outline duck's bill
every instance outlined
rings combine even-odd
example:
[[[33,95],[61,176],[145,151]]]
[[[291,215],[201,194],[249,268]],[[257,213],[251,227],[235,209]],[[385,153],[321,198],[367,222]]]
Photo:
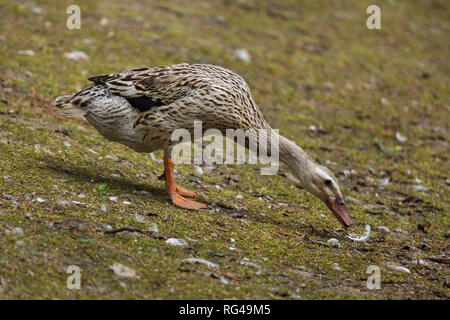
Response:
[[[353,223],[352,219],[348,213],[348,211],[344,203],[343,205],[341,200],[332,200],[326,202],[327,205],[334,215],[345,228],[350,227]]]

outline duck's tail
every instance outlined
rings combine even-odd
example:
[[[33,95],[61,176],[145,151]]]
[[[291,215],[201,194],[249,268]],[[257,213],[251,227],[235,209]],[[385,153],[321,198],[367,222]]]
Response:
[[[81,118],[85,115],[85,111],[81,109],[79,105],[74,105],[76,104],[71,103],[72,95],[62,95],[64,96],[57,97],[54,101],[54,105],[59,109],[58,112],[60,115],[64,116],[77,118]]]

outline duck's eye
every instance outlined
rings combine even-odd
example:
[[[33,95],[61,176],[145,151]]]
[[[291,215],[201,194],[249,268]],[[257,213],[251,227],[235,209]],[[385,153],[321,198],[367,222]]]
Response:
[[[333,183],[332,182],[330,179],[326,179],[325,182],[326,185],[329,186]]]

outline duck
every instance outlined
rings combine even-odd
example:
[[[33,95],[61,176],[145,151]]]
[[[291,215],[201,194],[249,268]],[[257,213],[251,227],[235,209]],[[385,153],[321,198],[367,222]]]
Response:
[[[137,68],[117,73],[92,77],[87,79],[93,83],[74,94],[60,96],[55,99],[54,104],[60,115],[72,117],[83,117],[107,139],[125,145],[138,153],[149,153],[159,150],[164,150],[164,172],[159,178],[165,181],[165,190],[172,204],[182,209],[197,210],[209,208],[206,204],[193,200],[198,196],[196,192],[177,185],[174,176],[174,164],[172,152],[178,141],[172,141],[171,136],[175,130],[182,128],[192,132],[196,121],[202,121],[202,130],[217,129],[224,133],[227,129],[262,130],[267,132],[267,137],[278,141],[279,160],[287,166],[298,181],[298,185],[321,200],[330,210],[345,229],[354,223],[349,214],[336,177],[328,168],[316,162],[298,145],[271,128],[253,98],[248,85],[242,77],[229,69],[220,66],[208,64],[183,64]],[[243,145],[248,148],[248,140]]]

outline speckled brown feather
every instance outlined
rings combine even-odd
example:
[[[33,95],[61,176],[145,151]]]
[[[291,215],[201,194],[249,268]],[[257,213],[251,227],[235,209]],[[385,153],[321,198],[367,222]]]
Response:
[[[202,121],[203,130],[214,128],[223,131],[227,129],[247,129],[270,128],[252,97],[248,86],[242,77],[231,71],[215,65],[199,64],[179,64],[177,65],[156,67],[152,68],[147,67],[125,71],[120,73],[89,78],[95,84],[86,88],[68,99],[55,104],[61,108],[65,103],[77,106],[92,116],[93,108],[88,106],[93,104],[91,100],[100,96],[113,96],[125,98],[117,102],[117,110],[107,109],[111,116],[118,117],[123,116],[123,112],[119,112],[127,99],[141,97],[147,97],[151,103],[158,100],[161,104],[137,115],[132,127],[138,132],[142,132],[146,144],[151,144],[153,148],[165,148],[171,146],[170,135],[174,130],[182,128],[192,131],[195,119]],[[103,128],[98,116],[94,114],[95,124],[90,120],[101,133],[110,138],[111,134],[104,134],[109,130],[115,130],[111,125],[107,115],[105,115]],[[122,143],[116,136],[111,139]],[[98,100],[95,109],[99,112]]]

